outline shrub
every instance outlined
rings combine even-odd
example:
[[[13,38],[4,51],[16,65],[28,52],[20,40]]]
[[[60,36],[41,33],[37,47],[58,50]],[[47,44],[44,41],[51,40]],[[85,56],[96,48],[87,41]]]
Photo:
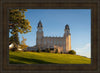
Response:
[[[41,52],[41,50],[42,49],[38,48],[37,52]]]
[[[63,53],[61,50],[61,55]]]
[[[50,54],[51,51],[49,47],[48,51]]]
[[[25,45],[20,44],[20,48],[26,50],[26,49],[28,46],[24,44]]]
[[[22,50],[25,52],[26,52],[26,50]]]
[[[71,50],[67,53],[71,54],[75,54],[77,53],[73,50]]]
[[[45,52],[48,52],[48,49],[46,47]]]
[[[56,49],[55,53],[58,53],[58,49]]]

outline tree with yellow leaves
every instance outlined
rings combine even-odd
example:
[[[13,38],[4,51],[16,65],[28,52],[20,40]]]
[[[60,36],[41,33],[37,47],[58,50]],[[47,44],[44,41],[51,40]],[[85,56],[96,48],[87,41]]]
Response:
[[[26,49],[28,47],[25,42],[26,40],[22,35],[22,39],[24,40],[22,40],[20,45],[21,47],[21,49]]]
[[[18,45],[17,41],[18,42],[19,42],[18,38],[19,40],[18,36],[18,32],[22,34],[23,33],[27,33],[31,31],[31,29],[30,22],[26,19],[25,18],[25,12],[28,10],[26,9],[9,9],[9,31],[12,35],[14,40],[12,41],[14,42]]]

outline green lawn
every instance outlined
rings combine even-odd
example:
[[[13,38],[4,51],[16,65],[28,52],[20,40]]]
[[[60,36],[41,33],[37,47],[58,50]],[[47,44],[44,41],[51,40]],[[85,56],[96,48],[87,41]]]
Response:
[[[91,63],[91,59],[80,56],[67,54],[61,54],[49,53],[39,52],[41,53],[35,52],[22,52],[16,51],[18,52],[11,52],[10,50],[9,55],[9,60],[10,64],[90,64]]]

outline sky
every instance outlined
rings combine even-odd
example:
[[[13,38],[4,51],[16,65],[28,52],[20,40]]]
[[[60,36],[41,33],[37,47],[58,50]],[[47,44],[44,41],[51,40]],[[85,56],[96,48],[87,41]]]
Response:
[[[91,58],[91,9],[27,9],[27,12],[25,12],[25,17],[26,15],[25,19],[28,19],[32,28],[30,33],[24,34],[19,34],[19,40],[22,41],[22,36],[27,39],[26,44],[31,47],[35,45],[36,45],[36,34],[38,22],[41,20],[42,24],[43,24],[43,28],[44,36],[49,36],[47,37],[52,36],[63,37],[64,33],[65,25],[68,24],[70,28],[71,38],[71,44],[72,50],[75,50],[77,55],[85,56]]]

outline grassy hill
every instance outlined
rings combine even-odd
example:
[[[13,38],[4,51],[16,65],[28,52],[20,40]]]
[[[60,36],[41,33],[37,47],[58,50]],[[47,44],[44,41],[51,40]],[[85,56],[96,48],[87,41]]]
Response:
[[[91,63],[91,59],[76,55],[65,54],[61,54],[49,53],[39,52],[41,53],[35,52],[17,52],[19,51],[15,52],[11,52],[10,50],[9,55],[9,60],[10,64],[90,64]]]

